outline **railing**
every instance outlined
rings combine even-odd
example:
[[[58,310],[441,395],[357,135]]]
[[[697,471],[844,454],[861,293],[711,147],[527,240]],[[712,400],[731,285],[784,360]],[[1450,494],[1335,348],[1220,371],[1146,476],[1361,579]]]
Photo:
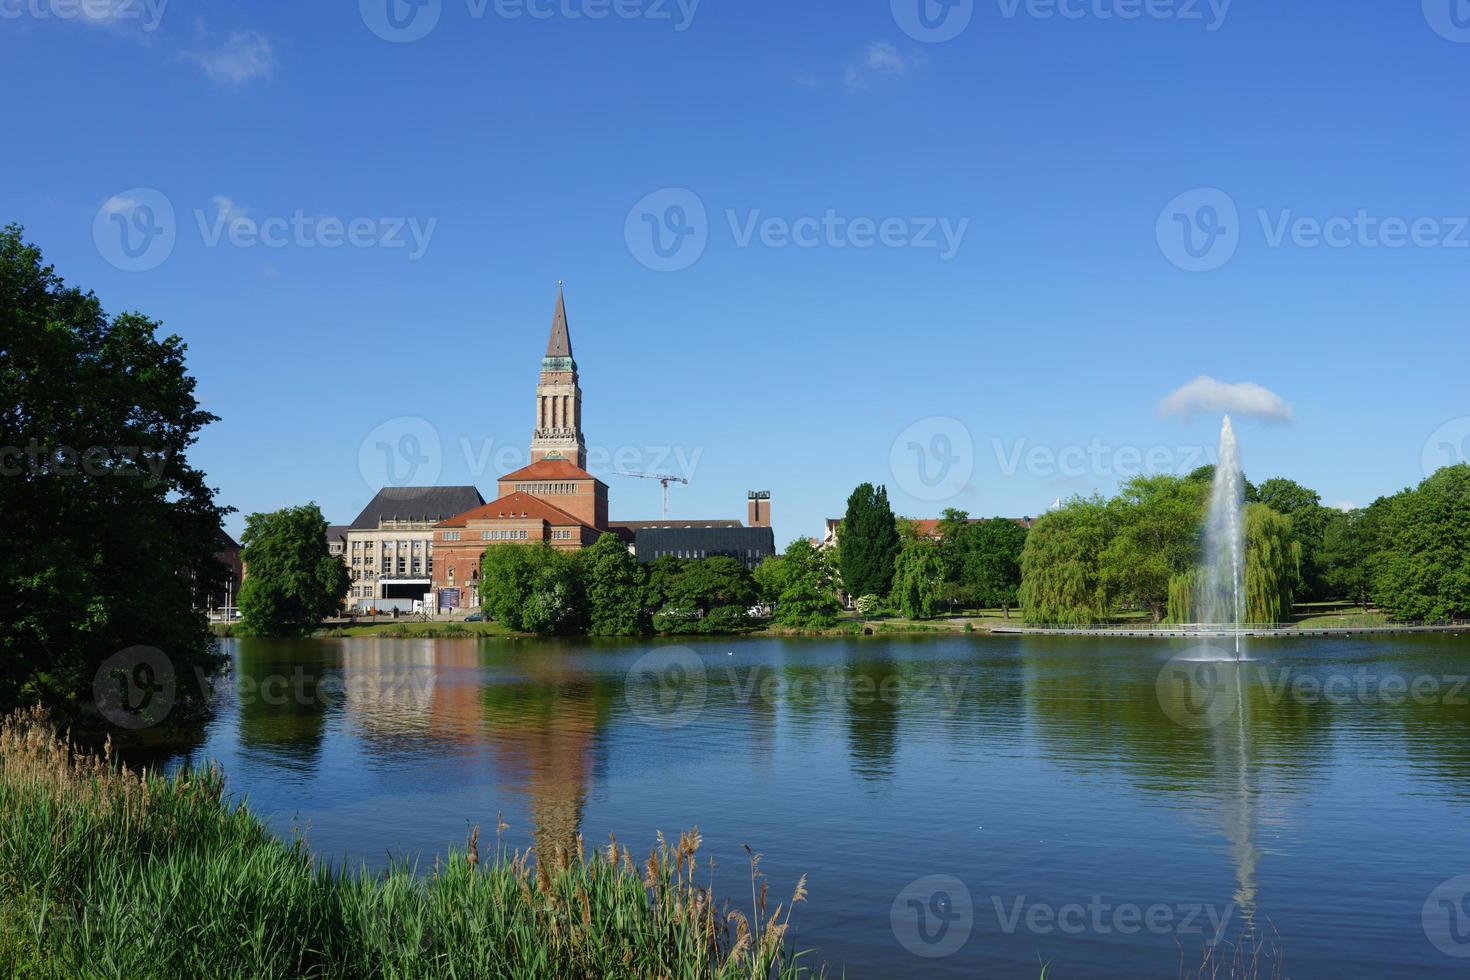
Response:
[[[1451,619],[1447,620],[1392,622],[1370,625],[1342,625],[1322,624],[1304,625],[1296,623],[1242,624],[1116,624],[1041,624],[1019,623],[992,627],[999,630],[1020,629],[1031,631],[1089,633],[1113,632],[1179,635],[1291,632],[1317,632],[1321,631],[1356,632],[1371,630],[1400,630],[1470,628],[1470,620]]]

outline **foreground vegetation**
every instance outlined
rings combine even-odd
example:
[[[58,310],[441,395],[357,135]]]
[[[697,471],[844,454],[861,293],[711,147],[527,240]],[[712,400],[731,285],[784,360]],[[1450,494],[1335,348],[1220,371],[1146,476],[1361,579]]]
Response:
[[[219,770],[181,772],[172,778],[134,772],[65,742],[37,709],[0,722],[0,975],[29,977],[230,978],[516,977],[521,978],[797,978],[810,974],[789,945],[791,906],[805,898],[804,878],[789,903],[768,911],[756,855],[751,861],[752,915],[721,906],[695,878],[711,874],[697,862],[700,837],[694,830],[672,844],[662,838],[641,867],[615,840],[598,853],[531,857],[497,846],[482,862],[477,827],[464,852],[452,852],[423,877],[401,863],[382,875],[336,871],[314,862],[302,841],[278,841],[246,807],[228,804]]]

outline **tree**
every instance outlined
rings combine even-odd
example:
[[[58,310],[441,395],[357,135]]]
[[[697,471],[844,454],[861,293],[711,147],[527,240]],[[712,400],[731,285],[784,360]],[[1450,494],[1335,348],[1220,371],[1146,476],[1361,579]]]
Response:
[[[164,653],[179,678],[214,672],[223,661],[201,610],[222,585],[226,572],[216,558],[224,509],[186,456],[200,430],[216,417],[200,409],[185,364],[186,347],[178,336],[157,337],[160,324],[136,312],[108,317],[95,296],[65,285],[14,224],[0,231],[0,497],[5,547],[0,549],[0,709],[38,700],[59,709],[88,695],[102,661],[143,641]],[[184,713],[206,708],[195,684],[179,684],[175,702]]]
[[[1321,498],[1316,492],[1289,479],[1273,478],[1261,483],[1257,492],[1258,500],[1291,520],[1291,539],[1301,546],[1301,581],[1297,590],[1303,599],[1325,599],[1328,591],[1321,555],[1325,540],[1326,527],[1332,511],[1321,506]]]
[[[1156,623],[1162,619],[1169,600],[1171,578],[1197,564],[1200,550],[1200,529],[1208,487],[1199,481],[1164,475],[1134,477],[1109,504],[1116,531],[1102,557],[1101,572],[1109,592],[1149,609]]]
[[[1111,601],[1101,570],[1102,556],[1113,536],[1112,515],[1101,497],[1075,498],[1039,519],[1028,535],[1021,559],[1022,577],[1019,599],[1023,616],[1028,623],[1086,625],[1104,621],[1111,608]]]
[[[1263,504],[1249,504],[1245,509],[1246,547],[1244,583],[1246,605],[1245,616],[1247,623],[1272,624],[1285,622],[1289,619],[1294,600],[1294,590],[1300,576],[1299,566],[1301,547],[1293,538],[1290,519]]]
[[[996,518],[962,528],[962,583],[981,608],[1002,608],[1008,619],[1010,610],[1018,601],[1021,578],[1021,558],[1028,535],[1027,529],[1008,519]]]
[[[841,541],[840,568],[843,588],[851,595],[858,596],[869,594],[888,595],[892,587],[894,567],[900,544],[895,518],[890,507],[885,487],[864,483],[855,489],[849,497],[846,514],[839,533]]]
[[[306,635],[319,627],[323,619],[338,611],[351,583],[343,562],[330,554],[326,538],[328,524],[315,503],[303,506],[248,515],[242,541],[241,559],[248,571],[240,592],[241,631],[247,635],[277,637]]]
[[[1320,571],[1325,591],[1332,596],[1349,599],[1366,609],[1370,598],[1372,561],[1377,550],[1376,514],[1370,509],[1358,509],[1349,512],[1329,511],[1324,524],[1323,544],[1319,555]]]
[[[1369,510],[1377,510],[1379,550],[1373,561],[1372,590],[1378,605],[1401,620],[1438,620],[1470,616],[1470,463],[1442,468],[1415,487],[1376,504]]]
[[[583,606],[576,564],[569,555],[543,542],[534,545],[506,544],[489,547],[482,558],[480,594],[483,607],[490,610],[495,619],[513,630],[548,635],[574,631],[579,627]]]
[[[654,618],[654,627],[661,632],[730,632],[748,626],[748,609],[758,596],[758,587],[751,574],[741,562],[729,557],[718,556],[704,559],[662,564],[655,562],[656,594],[660,607]]]
[[[581,577],[589,634],[604,636],[631,636],[645,632],[647,627],[644,609],[647,592],[647,581],[643,568],[615,534],[605,533],[593,546],[578,553],[579,572]]]
[[[783,556],[766,558],[756,570],[755,577],[763,599],[773,605],[773,622],[780,625],[797,628],[823,628],[834,624],[839,607],[832,564],[827,553],[815,547],[806,538],[798,538],[789,545]]]
[[[929,619],[936,614],[944,581],[944,566],[935,542],[918,538],[906,542],[896,561],[892,595],[900,611],[907,617],[913,619]]]

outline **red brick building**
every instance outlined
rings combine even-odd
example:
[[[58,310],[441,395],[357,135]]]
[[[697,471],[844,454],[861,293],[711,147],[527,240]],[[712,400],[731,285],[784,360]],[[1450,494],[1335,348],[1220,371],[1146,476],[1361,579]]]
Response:
[[[591,546],[608,528],[608,486],[586,471],[586,447],[581,427],[582,407],[577,367],[573,358],[563,295],[559,292],[552,327],[536,393],[536,424],[530,448],[531,464],[498,479],[497,499],[436,525],[433,540],[433,587],[441,610],[478,606],[478,576],[484,550],[496,544],[546,544],[569,551]]]

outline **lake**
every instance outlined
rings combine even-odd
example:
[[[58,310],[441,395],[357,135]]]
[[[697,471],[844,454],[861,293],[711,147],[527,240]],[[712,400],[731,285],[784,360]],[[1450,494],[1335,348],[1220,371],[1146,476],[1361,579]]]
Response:
[[[664,834],[697,825],[717,862],[716,891],[749,906],[743,843],[762,853],[774,903],[807,874],[810,900],[796,912],[796,944],[850,977],[957,976],[1056,977],[1174,977],[1213,940],[1258,942],[1283,956],[1287,976],[1465,976],[1469,960],[1470,800],[1470,637],[1449,635],[1252,640],[1245,663],[1215,663],[1186,643],[1154,640],[949,635],[935,638],[755,639],[661,642],[339,639],[225,642],[235,670],[217,692],[217,714],[186,758],[220,760],[232,789],[284,836],[300,831],[321,856],[383,865],[388,855],[433,858],[481,824],[490,838],[502,812],[510,846],[569,847],[579,831],[591,846],[613,832],[638,855]]]

